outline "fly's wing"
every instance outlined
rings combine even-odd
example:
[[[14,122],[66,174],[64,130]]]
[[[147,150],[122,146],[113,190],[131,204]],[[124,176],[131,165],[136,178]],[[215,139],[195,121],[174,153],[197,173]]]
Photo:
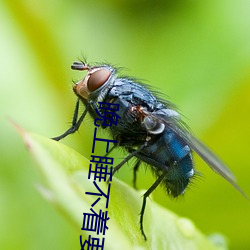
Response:
[[[209,149],[201,142],[191,134],[182,122],[178,116],[164,115],[155,113],[151,115],[153,115],[155,119],[159,119],[157,120],[162,123],[167,127],[168,127],[172,130],[183,140],[211,167],[214,171],[220,175],[235,187],[241,194],[247,198],[248,198],[244,192],[242,190],[236,183],[236,179],[234,175],[222,161]],[[169,111],[166,112],[169,113]]]
[[[196,138],[190,134],[186,134],[186,135],[182,137],[193,150],[210,166],[213,170],[224,178],[236,188],[241,194],[247,198],[248,198],[241,188],[237,185],[235,176],[233,174],[225,164],[209,149],[201,142]]]

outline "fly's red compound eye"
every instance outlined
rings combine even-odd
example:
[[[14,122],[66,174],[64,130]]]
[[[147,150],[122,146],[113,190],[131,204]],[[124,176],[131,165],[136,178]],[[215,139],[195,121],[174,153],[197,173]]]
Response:
[[[110,70],[103,68],[104,69],[100,69],[94,72],[90,75],[88,80],[87,85],[89,91],[92,92],[96,90],[102,86],[108,79],[109,78],[111,73]]]

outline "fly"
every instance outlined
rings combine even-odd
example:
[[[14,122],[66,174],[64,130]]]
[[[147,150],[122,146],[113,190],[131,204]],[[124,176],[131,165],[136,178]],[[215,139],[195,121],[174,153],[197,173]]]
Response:
[[[114,140],[118,142],[111,150],[117,147],[124,147],[128,153],[124,160],[114,168],[113,175],[129,160],[134,157],[137,159],[134,168],[134,187],[136,180],[136,173],[141,163],[145,163],[150,166],[157,178],[150,188],[144,193],[140,217],[140,229],[145,240],[146,236],[143,227],[143,218],[146,206],[146,199],[155,189],[159,184],[163,185],[170,196],[175,197],[183,194],[195,173],[194,164],[192,157],[192,151],[194,151],[216,172],[229,182],[240,192],[246,197],[244,193],[236,183],[236,179],[232,173],[222,161],[202,143],[190,133],[181,119],[180,114],[175,110],[175,106],[168,101],[159,98],[145,85],[127,77],[118,77],[116,69],[110,65],[106,64],[91,66],[83,62],[74,62],[71,68],[74,70],[80,70],[87,71],[86,76],[74,85],[73,90],[78,98],[75,109],[71,127],[63,134],[52,139],[58,141],[78,130],[87,113],[89,113],[94,119],[97,118],[96,109],[101,112],[97,105],[100,102],[119,104],[119,110],[115,113],[121,117],[116,126],[109,127],[101,125],[102,129],[109,129]],[[85,105],[85,110],[78,118],[80,101]]]

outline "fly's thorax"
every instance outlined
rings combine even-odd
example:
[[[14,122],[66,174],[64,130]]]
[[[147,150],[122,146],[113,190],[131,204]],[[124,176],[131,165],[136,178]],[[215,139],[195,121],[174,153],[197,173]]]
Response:
[[[160,134],[164,131],[165,127],[165,125],[161,122],[160,122],[153,117],[147,116],[146,116],[142,122],[143,123],[141,123],[144,128],[151,134]]]
[[[74,85],[73,89],[76,95],[82,99],[88,100],[92,100],[101,101],[103,100],[107,92],[109,87],[115,80],[117,76],[114,68],[108,65],[89,67],[84,65],[84,67],[82,67],[82,70],[88,70],[88,71],[85,77]]]
[[[165,122],[171,121],[171,119],[180,119],[180,117],[179,113],[173,110],[164,108],[165,109],[155,111],[150,113],[146,111],[140,113],[144,113],[144,116],[141,123],[142,127],[151,134],[162,134],[165,128]]]

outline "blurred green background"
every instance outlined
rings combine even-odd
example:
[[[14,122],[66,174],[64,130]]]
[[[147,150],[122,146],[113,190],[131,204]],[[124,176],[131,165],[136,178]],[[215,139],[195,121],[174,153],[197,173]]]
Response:
[[[70,69],[71,63],[82,55],[86,56],[89,62],[107,61],[118,66],[125,66],[124,74],[144,79],[167,96],[177,105],[194,133],[225,161],[236,175],[240,185],[250,197],[249,175],[250,107],[250,1],[244,0],[176,1],[116,0],[102,1],[51,1],[45,0],[27,1],[0,1],[0,8],[0,105],[0,249],[79,249],[79,235],[56,210],[41,197],[35,188],[35,184],[39,183],[40,177],[18,134],[8,120],[8,116],[26,129],[50,137],[59,135],[69,127],[76,99],[72,91],[72,80],[80,79],[83,75]],[[229,184],[209,169],[201,160],[196,157],[196,166],[203,176],[195,181],[184,197],[175,201],[166,196],[161,187],[154,192],[153,199],[182,216],[190,218],[206,235],[217,231],[227,236],[230,243],[230,249],[250,249],[250,203]],[[80,132],[67,138],[62,142],[80,151],[86,157],[90,156],[93,134],[92,120],[88,119],[81,127]],[[146,189],[154,180],[149,171],[142,168],[138,176],[138,187]],[[119,171],[117,177],[132,185],[132,165],[130,164]],[[118,162],[124,155],[121,150],[113,154]]]

